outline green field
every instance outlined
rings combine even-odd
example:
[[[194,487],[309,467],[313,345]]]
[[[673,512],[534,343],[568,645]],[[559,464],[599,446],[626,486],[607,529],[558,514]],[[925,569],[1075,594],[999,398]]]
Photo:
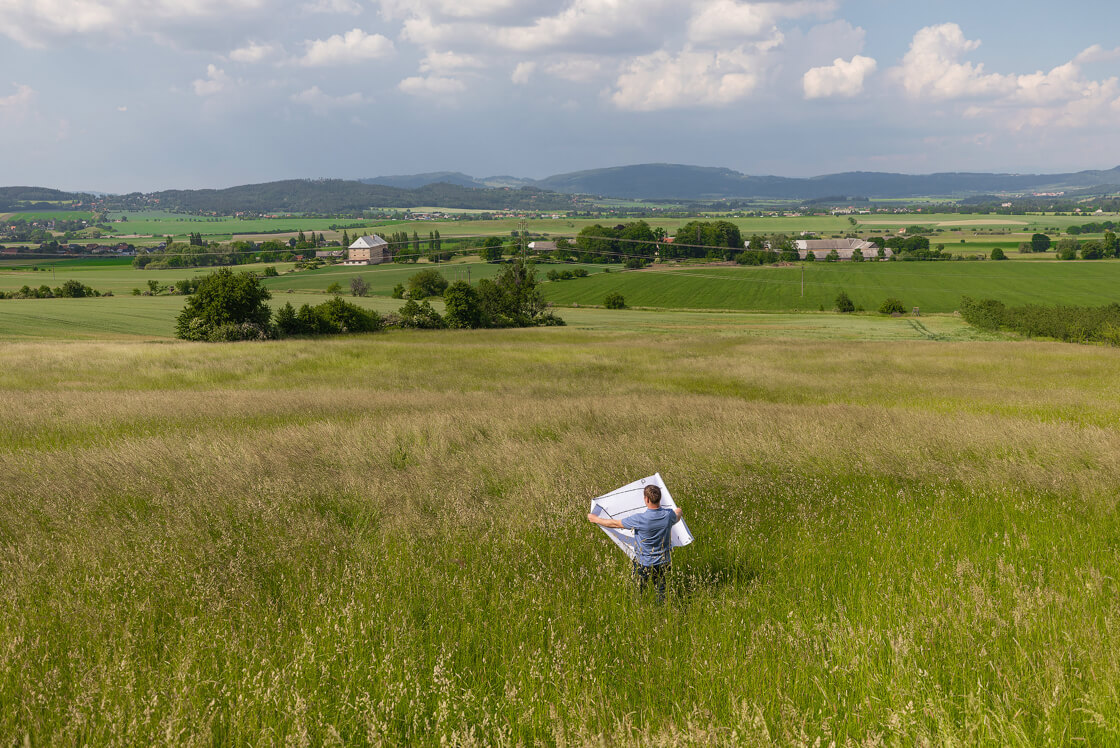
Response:
[[[1009,304],[1039,303],[1054,304],[1101,305],[1120,300],[1120,262],[1112,261],[1036,262],[923,262],[805,263],[805,296],[801,296],[801,267],[728,267],[652,269],[591,275],[587,278],[544,284],[545,296],[555,304],[601,305],[607,293],[620,292],[630,306],[673,308],[762,310],[803,310],[832,309],[837,295],[843,289],[858,304],[873,312],[889,295],[901,299],[907,307],[917,306],[928,312],[955,312],[962,295],[999,299]]]
[[[949,315],[928,316],[918,319],[894,319],[873,315],[801,314],[718,312],[607,310],[594,308],[562,309],[561,314],[572,329],[595,331],[686,334],[694,331],[705,335],[820,340],[926,340],[953,341],[998,339],[1002,337],[976,331],[957,317]],[[95,340],[141,338],[173,338],[176,318],[185,302],[182,296],[137,297],[132,295],[100,298],[7,300],[0,303],[0,341],[41,340]],[[403,302],[382,296],[359,298],[347,297],[348,301],[381,313],[396,312]],[[288,302],[296,306],[320,303],[325,298],[302,293],[277,291],[270,304],[275,309]],[[442,301],[435,299],[432,306],[443,312]]]
[[[1115,486],[1120,482],[1120,405],[1114,389],[1120,350],[1027,342],[773,340],[698,327],[661,333],[584,330],[574,326],[541,330],[405,333],[252,344],[75,341],[7,342],[0,349],[0,734],[5,744],[756,745],[1111,745],[1120,741],[1120,527]],[[623,555],[584,519],[590,497],[659,470],[685,512],[696,543],[675,553],[670,598],[665,606],[634,594]],[[618,319],[737,315],[585,311]],[[92,304],[173,302],[158,298],[73,300]],[[0,302],[0,310],[54,302]]]
[[[940,231],[931,236],[931,243],[958,244],[960,239],[984,241],[1002,237],[1014,247],[1028,239],[1031,233],[1095,221],[1119,219],[1117,215],[1100,216],[908,214],[874,214],[855,217],[858,225],[853,227],[846,216],[825,216],[722,218],[732,221],[748,236],[752,233],[797,235],[804,231],[812,231],[825,236],[855,231],[862,234],[893,233],[903,228],[919,225]],[[300,230],[322,232],[336,239],[328,227],[333,224],[343,225],[360,222],[353,219],[288,217],[243,219],[235,217],[204,217],[157,211],[112,213],[110,218],[126,216],[128,222],[112,224],[115,233],[183,237],[195,231],[212,240],[228,240],[234,234],[266,239],[271,232],[284,236]],[[363,225],[384,232],[405,230],[426,236],[429,231],[439,230],[445,238],[508,235],[518,228],[519,217],[492,220],[406,221],[361,221]],[[595,224],[612,225],[634,219],[606,216],[597,219],[536,217],[525,218],[530,233],[573,236],[585,226]],[[671,234],[690,219],[646,219],[652,226],[664,228]],[[453,211],[462,214],[485,211]],[[437,209],[419,208],[415,212]],[[348,229],[352,236],[357,229]]]
[[[259,234],[277,232],[329,232],[329,226],[359,224],[372,228],[387,225],[400,225],[387,221],[363,221],[345,218],[310,218],[295,216],[284,216],[273,218],[205,217],[159,211],[139,211],[135,212],[114,212],[108,216],[111,221],[121,217],[127,218],[126,223],[112,223],[115,234],[149,234],[159,237],[170,235],[178,237],[198,232],[209,238],[227,238],[236,234]],[[360,229],[348,229],[351,234]]]

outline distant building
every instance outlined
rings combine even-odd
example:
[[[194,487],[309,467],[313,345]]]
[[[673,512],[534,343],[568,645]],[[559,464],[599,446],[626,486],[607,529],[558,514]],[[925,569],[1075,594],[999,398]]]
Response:
[[[836,251],[840,261],[850,261],[856,249],[860,251],[864,259],[878,259],[878,247],[874,244],[864,240],[851,238],[847,239],[796,240],[794,244],[799,253],[800,259],[804,260],[809,252],[813,252],[815,260],[825,260],[832,251]],[[892,250],[888,248],[884,250],[886,258],[890,258],[893,254]]]
[[[315,252],[316,258],[325,259],[343,259],[346,254],[345,250],[320,250]]]
[[[553,241],[541,241],[537,241],[529,242],[528,247],[531,251],[540,252],[552,252],[557,250],[557,244]]]
[[[343,264],[350,265],[371,265],[380,264],[391,260],[391,252],[389,243],[381,237],[376,235],[366,235],[360,237],[349,246],[349,257]]]

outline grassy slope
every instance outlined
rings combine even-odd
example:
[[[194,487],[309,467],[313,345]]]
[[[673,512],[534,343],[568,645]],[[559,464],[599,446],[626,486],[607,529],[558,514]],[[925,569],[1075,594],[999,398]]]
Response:
[[[1114,743],[1119,740],[1120,530],[1113,487],[1120,481],[1120,407],[1114,384],[1120,351],[1055,344],[774,342],[691,333],[657,337],[555,330],[410,334],[268,344],[15,343],[0,350],[0,643],[0,736],[37,743],[287,742],[680,744],[947,743],[965,744]],[[658,469],[685,509],[697,543],[675,553],[675,597],[663,608],[632,596],[622,555],[582,518],[590,497]]]
[[[545,297],[557,304],[601,305],[606,294],[620,292],[631,306],[708,309],[806,310],[831,309],[839,290],[845,290],[857,304],[873,311],[889,295],[929,312],[954,312],[962,295],[998,298],[1012,305],[1031,302],[1094,305],[1120,300],[1120,262],[1010,262],[968,263],[814,263],[805,265],[805,297],[800,296],[801,268],[725,268],[652,270],[596,275],[583,279],[545,284]]]
[[[875,316],[822,314],[768,314],[661,311],[612,311],[600,309],[563,309],[562,316],[575,329],[653,333],[699,332],[705,334],[845,340],[969,340],[990,338],[970,328],[957,317],[924,317],[920,320],[892,319]],[[109,298],[26,300],[8,300],[0,303],[0,341],[39,340],[100,340],[124,338],[169,338],[174,336],[175,320],[185,299],[178,296],[141,297],[119,296]],[[328,298],[325,294],[276,292],[270,304],[274,309],[288,302],[295,306],[320,303]],[[403,302],[380,296],[361,298],[346,297],[348,301],[382,313],[395,312]],[[442,312],[442,302],[436,299],[433,305]]]

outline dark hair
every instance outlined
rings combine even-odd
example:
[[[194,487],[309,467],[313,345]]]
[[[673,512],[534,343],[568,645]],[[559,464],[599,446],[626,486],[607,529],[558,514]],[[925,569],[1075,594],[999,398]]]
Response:
[[[661,490],[659,486],[653,485],[647,485],[644,490],[644,495],[645,499],[654,504],[659,504],[661,500]]]

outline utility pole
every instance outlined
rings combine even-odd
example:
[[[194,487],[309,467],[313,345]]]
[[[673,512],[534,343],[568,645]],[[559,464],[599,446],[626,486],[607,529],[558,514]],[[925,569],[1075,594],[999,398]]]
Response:
[[[518,224],[520,254],[524,258],[526,254],[526,244],[525,240],[527,232],[527,222],[521,219]]]
[[[804,298],[804,272],[805,268],[803,263],[801,269],[801,297]]]

